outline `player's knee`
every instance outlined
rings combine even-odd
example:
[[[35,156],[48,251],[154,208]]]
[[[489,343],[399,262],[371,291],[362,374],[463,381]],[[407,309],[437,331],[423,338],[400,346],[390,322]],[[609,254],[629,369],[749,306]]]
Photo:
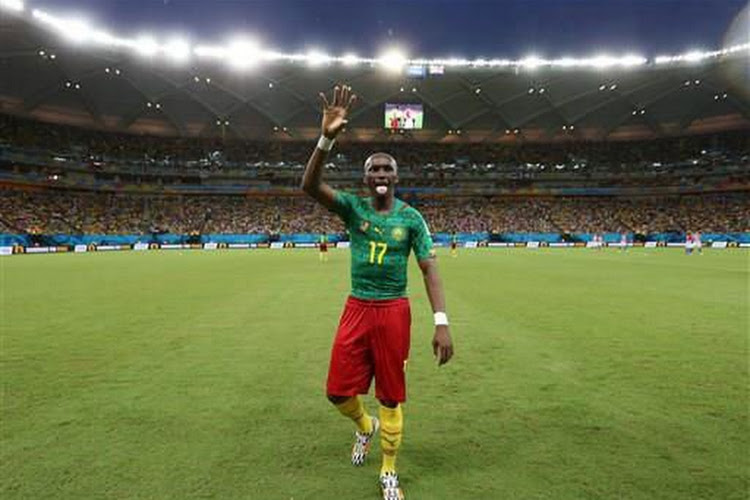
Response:
[[[327,394],[327,398],[332,404],[337,405],[338,405],[344,402],[349,399],[349,396],[340,396],[329,394]]]

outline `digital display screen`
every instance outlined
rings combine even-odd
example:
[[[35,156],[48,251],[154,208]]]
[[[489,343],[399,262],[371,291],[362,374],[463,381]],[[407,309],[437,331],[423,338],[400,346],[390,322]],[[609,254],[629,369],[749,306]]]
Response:
[[[385,103],[385,115],[384,126],[388,129],[422,129],[424,113],[422,104],[397,104]]]

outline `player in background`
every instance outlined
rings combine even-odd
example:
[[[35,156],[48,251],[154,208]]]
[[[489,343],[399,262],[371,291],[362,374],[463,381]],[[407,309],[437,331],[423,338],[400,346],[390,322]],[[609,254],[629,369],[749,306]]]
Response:
[[[443,289],[428,228],[419,211],[393,196],[398,181],[397,164],[393,157],[385,153],[374,153],[364,163],[364,182],[370,196],[361,197],[335,190],[322,181],[323,166],[338,134],[346,124],[348,112],[356,98],[348,86],[335,86],[331,102],[321,93],[323,104],[322,134],[307,164],[302,183],[303,191],[340,216],[350,233],[352,291],[346,303],[333,344],[327,384],[327,397],[342,414],[354,421],[357,427],[351,454],[351,464],[358,466],[364,463],[374,437],[379,429],[382,455],[379,483],[385,500],[399,500],[404,498],[396,470],[396,457],[402,441],[403,425],[402,403],[406,400],[405,373],[409,352],[411,314],[406,292],[408,255],[413,251],[420,266],[436,324],[431,348],[441,366],[453,357],[453,346],[448,326]],[[359,396],[368,392],[373,376],[376,383],[375,395],[380,404],[377,418],[368,414]]]
[[[320,262],[328,262],[328,241],[327,236],[324,232],[320,237],[319,246],[319,258]]]
[[[699,255],[702,255],[702,244],[701,235],[699,231],[693,232],[694,247],[697,251]]]
[[[451,235],[451,240],[450,244],[451,252],[451,257],[455,258],[458,256],[458,252],[457,248],[458,244],[458,240],[457,235],[455,231],[453,231]]]
[[[686,234],[685,249],[685,254],[687,255],[691,255],[693,251],[694,245],[694,238],[692,232],[688,231]]]
[[[591,243],[591,248],[594,248],[600,250],[601,248],[601,242],[600,237],[598,233],[594,233],[592,236]]]
[[[620,246],[620,250],[622,251],[626,251],[628,246],[628,235],[625,231],[621,233]]]

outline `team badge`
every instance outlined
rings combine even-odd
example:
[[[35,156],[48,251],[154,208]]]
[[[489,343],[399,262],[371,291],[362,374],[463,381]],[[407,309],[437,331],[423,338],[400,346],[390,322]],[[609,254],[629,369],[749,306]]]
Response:
[[[398,241],[402,241],[405,237],[406,233],[404,228],[402,227],[396,227],[392,229],[391,235],[394,240]]]
[[[359,230],[364,233],[369,229],[370,225],[369,221],[365,220],[360,224]]]

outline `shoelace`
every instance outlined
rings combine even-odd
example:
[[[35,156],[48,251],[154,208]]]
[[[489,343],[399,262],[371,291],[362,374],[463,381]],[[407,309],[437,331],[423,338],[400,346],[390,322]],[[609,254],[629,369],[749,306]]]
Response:
[[[391,474],[386,474],[380,477],[381,484],[384,489],[397,489],[399,486],[398,476]]]
[[[361,446],[362,446],[366,445],[369,439],[371,438],[372,434],[364,434],[357,432],[356,433],[357,444]]]

